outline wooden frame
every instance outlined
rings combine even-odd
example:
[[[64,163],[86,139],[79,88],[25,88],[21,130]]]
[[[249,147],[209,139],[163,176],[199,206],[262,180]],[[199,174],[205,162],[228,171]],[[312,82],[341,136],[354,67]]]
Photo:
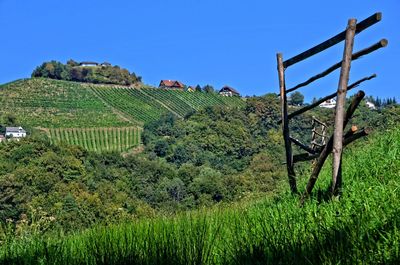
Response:
[[[382,13],[377,13],[356,24],[356,19],[349,19],[346,30],[298,55],[284,61],[282,53],[277,53],[277,66],[280,91],[281,113],[282,132],[285,146],[286,160],[286,166],[288,174],[289,185],[292,193],[298,193],[294,164],[298,162],[307,161],[316,159],[313,170],[302,198],[302,202],[311,193],[323,165],[330,153],[333,153],[332,180],[331,195],[338,195],[340,191],[342,181],[341,174],[341,164],[343,147],[361,137],[368,135],[369,130],[363,129],[357,132],[357,127],[353,126],[344,136],[343,132],[356,109],[365,95],[363,91],[358,92],[345,113],[344,109],[347,91],[358,86],[362,83],[376,77],[375,74],[363,78],[348,86],[351,62],[379,49],[387,46],[388,42],[385,38],[371,46],[352,54],[354,39],[355,35],[382,20]],[[312,121],[318,123],[322,126],[321,133],[314,128],[312,132],[312,146],[310,147],[296,139],[290,136],[290,119],[318,106],[323,102],[336,97],[337,99],[335,117],[334,133],[326,143],[326,124],[317,120]],[[285,71],[287,67],[291,66],[325,50],[345,40],[345,43],[342,60],[322,72],[295,86],[286,90]],[[340,77],[337,92],[324,97],[310,105],[304,107],[289,114],[288,107],[287,94],[307,85],[321,78],[326,76],[341,67]],[[294,144],[307,152],[302,154],[293,155],[292,144]],[[316,140],[317,137],[322,137],[323,141],[319,144]]]

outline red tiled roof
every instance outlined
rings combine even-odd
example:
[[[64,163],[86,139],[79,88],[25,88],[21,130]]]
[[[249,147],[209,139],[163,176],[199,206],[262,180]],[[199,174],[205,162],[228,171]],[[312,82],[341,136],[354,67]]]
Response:
[[[161,80],[160,85],[158,86],[162,87],[160,86],[170,87],[174,87],[183,88],[184,86],[184,84],[178,81],[174,80]]]
[[[236,90],[233,88],[229,86],[225,86],[218,92],[228,91],[233,92],[231,93],[237,94],[239,95],[240,93]]]

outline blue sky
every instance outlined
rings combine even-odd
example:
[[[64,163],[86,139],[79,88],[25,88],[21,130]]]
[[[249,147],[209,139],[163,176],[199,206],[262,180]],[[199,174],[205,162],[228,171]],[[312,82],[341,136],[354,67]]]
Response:
[[[368,95],[400,98],[397,80],[398,68],[395,64],[400,58],[400,0],[372,1],[342,0],[332,1],[198,0],[162,0],[134,1],[70,0],[66,1],[42,0],[0,0],[0,53],[2,61],[0,65],[0,84],[20,78],[29,77],[33,69],[44,61],[53,60],[64,62],[71,58],[80,61],[88,60],[101,62],[106,61],[128,69],[143,77],[145,83],[157,85],[161,79],[177,79],[188,85],[211,84],[217,89],[226,84],[234,87],[245,95],[260,95],[270,92],[278,92],[278,80],[276,68],[276,52],[282,52],[285,60],[345,29],[348,19],[354,17],[360,21],[378,11],[383,13],[382,21],[356,36],[354,51],[367,47],[383,38],[389,39],[389,46],[352,63],[350,83],[375,72],[379,77],[360,86]],[[323,70],[341,59],[344,44],[342,43],[323,53],[290,68],[286,72],[288,88]],[[337,88],[339,74],[338,70],[326,78],[300,90],[306,97],[306,101],[334,92]]]

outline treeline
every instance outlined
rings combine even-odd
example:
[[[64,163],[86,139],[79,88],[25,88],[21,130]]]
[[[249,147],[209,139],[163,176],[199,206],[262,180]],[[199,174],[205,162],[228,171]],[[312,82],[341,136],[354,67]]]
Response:
[[[32,73],[31,77],[41,77],[61,80],[93,83],[98,84],[106,84],[129,85],[141,82],[141,77],[136,75],[134,72],[130,73],[127,69],[120,68],[118,65],[112,66],[107,63],[95,66],[85,66],[73,60],[70,60],[65,64],[54,60],[49,62],[45,62],[36,68]]]

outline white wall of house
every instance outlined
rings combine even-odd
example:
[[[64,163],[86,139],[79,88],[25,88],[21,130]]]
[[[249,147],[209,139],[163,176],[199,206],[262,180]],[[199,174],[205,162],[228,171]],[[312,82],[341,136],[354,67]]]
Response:
[[[18,132],[19,133],[15,132],[7,132],[6,135],[6,137],[10,137],[19,138],[26,137],[26,133],[22,133]]]

